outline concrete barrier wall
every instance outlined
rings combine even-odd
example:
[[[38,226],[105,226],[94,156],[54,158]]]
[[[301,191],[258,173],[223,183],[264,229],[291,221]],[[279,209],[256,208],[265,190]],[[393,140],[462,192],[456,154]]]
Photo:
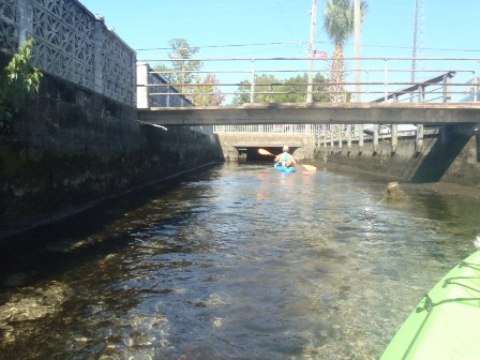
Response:
[[[0,0],[0,51],[11,55],[15,52],[20,44],[31,36],[35,41],[32,63],[46,73],[53,75],[104,95],[124,104],[134,105],[136,100],[135,95],[135,69],[136,53],[113,32],[107,29],[103,19],[95,16],[77,0]]]

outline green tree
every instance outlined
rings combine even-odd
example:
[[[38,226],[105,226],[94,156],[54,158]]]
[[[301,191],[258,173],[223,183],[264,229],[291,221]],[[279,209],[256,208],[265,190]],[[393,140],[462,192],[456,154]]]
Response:
[[[195,91],[191,95],[192,101],[195,106],[218,106],[222,104],[225,99],[225,97],[222,93],[217,87],[218,81],[214,74],[208,74],[203,81],[200,76],[196,76],[195,79],[197,86],[191,89]]]
[[[153,69],[159,73],[171,84],[176,88],[197,106],[215,106],[219,105],[223,102],[224,97],[216,85],[218,82],[214,75],[208,74],[203,80],[198,73],[204,64],[200,61],[194,59],[194,55],[199,51],[199,47],[191,47],[187,40],[180,38],[176,38],[169,41],[169,44],[172,50],[168,55],[171,60],[171,67],[162,64],[158,65]]]
[[[296,76],[285,80],[285,90],[289,93],[282,97],[280,102],[302,103],[305,102],[305,97],[306,85],[305,85],[308,81],[308,76],[305,72],[305,74]],[[316,73],[313,78],[312,100],[315,102],[328,102],[329,98],[326,92],[326,86],[322,84],[326,81],[322,74]]]
[[[331,86],[331,102],[345,102],[347,98],[342,84],[345,82],[344,45],[345,41],[354,33],[354,5],[351,0],[327,0],[325,4],[324,21],[324,27],[329,37],[334,43],[335,48],[331,68],[331,81],[337,85]],[[361,1],[362,22],[367,8],[366,1]]]
[[[39,70],[31,67],[30,63],[32,52],[32,48],[34,43],[31,39],[24,42],[20,48],[3,71],[0,72],[0,135],[3,137],[11,134],[13,130],[13,123],[14,117],[25,105],[31,93],[38,92],[42,75]]]
[[[272,75],[261,75],[255,77],[255,103],[301,103],[305,101],[305,97],[306,85],[308,81],[307,74],[302,74],[281,81]],[[326,81],[322,75],[317,73],[314,77],[313,100],[317,102],[324,102],[328,101],[328,97],[325,93],[325,86],[321,84]],[[249,80],[246,80],[241,82],[237,92],[234,97],[233,104],[238,105],[250,102],[250,92],[251,88]]]
[[[276,88],[275,84],[279,85],[280,81],[272,75],[255,75],[255,103],[273,103],[273,95],[271,94]],[[249,80],[240,81],[240,85],[237,92],[234,97],[233,103],[238,105],[250,102],[250,96],[251,84]],[[266,94],[267,91],[270,94]]]
[[[155,70],[161,71],[165,70],[168,72],[163,75],[170,83],[179,83],[181,88],[183,84],[189,84],[193,82],[195,74],[202,67],[202,63],[198,60],[193,59],[194,55],[199,51],[199,48],[190,46],[187,40],[180,38],[170,39],[169,44],[172,50],[168,55],[171,60],[171,68],[164,65],[159,65]]]
[[[249,81],[248,80],[244,80],[242,81],[241,81],[237,90],[232,100],[232,104],[235,105],[239,105],[250,102],[250,93],[249,93],[251,86]]]

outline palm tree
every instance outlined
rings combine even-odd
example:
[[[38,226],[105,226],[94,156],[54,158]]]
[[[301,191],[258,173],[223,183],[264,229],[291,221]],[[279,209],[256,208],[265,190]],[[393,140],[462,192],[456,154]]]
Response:
[[[341,102],[346,102],[346,94],[343,85],[345,79],[344,50],[344,44],[348,37],[352,35],[354,31],[354,5],[351,0],[327,0],[325,5],[324,20],[324,26],[328,36],[334,42],[335,46],[334,54],[331,67],[331,82],[335,84],[331,89],[331,101],[336,103]],[[366,10],[366,1],[362,0],[361,3],[362,21]]]

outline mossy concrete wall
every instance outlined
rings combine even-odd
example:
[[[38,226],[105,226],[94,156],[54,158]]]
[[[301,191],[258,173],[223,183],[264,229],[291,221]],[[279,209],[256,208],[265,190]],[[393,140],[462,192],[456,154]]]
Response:
[[[442,139],[442,135],[426,137],[420,151],[416,152],[416,142],[415,137],[400,138],[396,151],[392,152],[389,138],[380,141],[377,151],[373,151],[373,144],[367,141],[361,149],[357,143],[353,143],[349,150],[344,143],[341,149],[337,147],[318,147],[315,152],[315,161],[330,168],[345,168],[402,181],[408,181],[421,183],[432,182],[442,182],[456,184],[471,187],[480,187],[480,164],[477,152],[478,144],[478,135],[452,134]]]
[[[171,127],[166,131],[136,121],[136,109],[119,103],[95,93],[54,77],[45,75],[38,96],[34,96],[29,104],[15,120],[13,132],[0,136],[0,239],[21,230],[77,212],[109,197],[205,166],[222,161],[222,152],[217,140],[213,136],[193,131],[187,128]]]

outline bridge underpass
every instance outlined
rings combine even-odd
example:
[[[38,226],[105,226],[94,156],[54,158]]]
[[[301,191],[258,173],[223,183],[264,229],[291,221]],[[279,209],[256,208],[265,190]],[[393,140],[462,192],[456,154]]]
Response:
[[[262,126],[283,124],[317,126],[323,126],[315,131],[316,135],[323,134],[323,143],[333,147],[335,142],[341,149],[345,143],[347,148],[351,147],[352,141],[358,141],[361,147],[364,142],[362,124],[376,124],[372,139],[374,152],[377,152],[380,135],[377,126],[383,124],[391,126],[391,153],[396,151],[399,135],[396,127],[401,124],[414,124],[418,127],[415,135],[417,153],[422,150],[425,124],[429,127],[429,131],[440,135],[441,141],[445,144],[449,143],[449,138],[455,135],[470,136],[478,134],[480,121],[480,106],[476,103],[370,103],[347,103],[343,104],[317,103],[315,104],[275,104],[253,105],[235,107],[197,108],[160,108],[139,110],[138,117],[144,122],[166,126],[226,125],[231,126],[245,124]],[[269,146],[280,147],[284,144],[295,141],[290,133],[280,140],[275,137],[268,138],[269,134],[255,135],[240,134],[222,135],[226,140],[220,140],[224,149],[225,159],[238,159],[238,148]],[[295,145],[307,151],[296,154],[301,158],[309,157],[304,154],[312,154],[315,147],[315,135],[300,134],[300,138],[312,144],[307,146],[303,144]],[[333,125],[342,131],[339,135],[327,130]],[[253,143],[249,137],[256,136],[259,140]],[[360,128],[352,130],[352,124]],[[228,140],[230,136],[235,140]]]
[[[294,154],[295,158],[301,161],[305,159],[312,159],[314,154],[316,141],[315,137],[314,128],[307,127],[304,132],[291,133],[259,132],[223,132],[217,128],[216,135],[222,148],[224,155],[225,161],[262,161],[272,161],[272,156],[262,156],[258,155],[258,149],[263,148],[274,154],[279,154],[282,150],[282,146],[287,145],[290,149],[290,153]]]
[[[274,157],[272,156],[261,155],[258,151],[260,148],[268,151],[271,153],[276,155],[282,152],[282,147],[261,146],[263,147],[241,147],[235,148],[238,153],[238,157],[237,161],[240,163],[265,163],[272,164]],[[290,147],[290,152],[293,153],[299,148],[294,147]],[[234,158],[230,158],[230,162],[234,160]]]

